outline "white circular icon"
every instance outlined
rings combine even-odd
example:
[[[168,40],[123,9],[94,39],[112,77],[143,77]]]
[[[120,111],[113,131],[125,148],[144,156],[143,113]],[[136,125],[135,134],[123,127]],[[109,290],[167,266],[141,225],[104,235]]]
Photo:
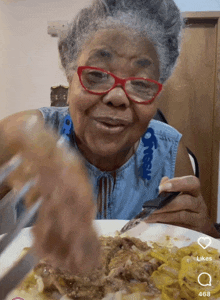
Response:
[[[211,286],[212,277],[211,276],[209,273],[204,272],[200,274],[199,273],[198,279],[198,283],[202,286]],[[205,284],[201,283],[200,278],[200,277],[204,275],[207,275],[209,278],[208,283]]]

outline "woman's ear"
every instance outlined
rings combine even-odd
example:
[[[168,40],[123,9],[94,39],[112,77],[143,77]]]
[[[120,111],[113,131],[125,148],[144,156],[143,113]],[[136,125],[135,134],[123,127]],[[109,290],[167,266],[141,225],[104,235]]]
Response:
[[[68,77],[67,75],[67,80],[69,84],[70,87],[72,80],[73,76],[69,75]]]
[[[71,71],[67,72],[66,70],[66,77],[70,87],[73,79],[73,78],[77,71],[77,70],[74,66],[74,69],[72,68],[71,67]]]
[[[70,82],[69,85],[67,96],[67,103],[69,106],[69,98],[70,86]]]

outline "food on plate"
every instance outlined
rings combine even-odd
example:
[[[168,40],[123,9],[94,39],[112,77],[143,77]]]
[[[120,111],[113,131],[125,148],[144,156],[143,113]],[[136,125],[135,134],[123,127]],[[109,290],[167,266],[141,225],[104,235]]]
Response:
[[[102,246],[101,265],[90,273],[83,276],[74,276],[59,269],[55,269],[44,260],[42,260],[21,284],[18,290],[31,294],[37,290],[42,299],[59,299],[66,300],[70,299],[89,300],[121,300],[137,300],[152,299],[157,300],[210,299],[220,299],[220,264],[219,259],[220,255],[218,250],[210,247],[204,249],[195,243],[183,248],[161,246],[157,243],[153,243],[151,247],[146,243],[137,238],[123,236],[107,237],[101,236],[100,241]],[[198,283],[198,277],[202,272],[206,272],[210,274],[212,278],[212,285],[203,287]],[[207,278],[203,277],[200,282],[206,284]],[[206,261],[202,259],[209,257]]]
[[[175,247],[169,248],[162,247],[155,243],[150,256],[154,257],[163,262],[151,276],[155,285],[162,293],[162,299],[179,299],[177,300],[186,299],[220,299],[220,254],[217,249],[210,247],[204,249],[196,243],[193,243],[187,247],[179,248]],[[207,285],[209,282],[209,277],[205,273],[200,277],[200,283],[207,286],[201,286],[198,280],[199,275],[207,272],[212,278],[211,286]]]

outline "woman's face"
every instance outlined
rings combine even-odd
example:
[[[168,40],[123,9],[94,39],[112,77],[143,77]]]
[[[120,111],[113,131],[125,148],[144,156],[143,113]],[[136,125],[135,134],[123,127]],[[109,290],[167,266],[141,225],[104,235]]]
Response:
[[[90,152],[103,157],[114,156],[119,152],[128,150],[137,142],[147,129],[149,122],[156,112],[156,100],[149,104],[145,105],[135,103],[127,97],[122,87],[118,86],[106,94],[102,95],[94,95],[85,90],[81,85],[77,73],[74,73],[73,77],[69,83],[70,85],[68,99],[70,112],[74,125],[75,133],[83,148]],[[141,77],[159,80],[159,62],[155,48],[149,40],[140,36],[131,30],[120,28],[113,28],[100,30],[85,44],[77,61],[77,66],[89,66],[101,68],[111,72],[120,78],[137,77]]]

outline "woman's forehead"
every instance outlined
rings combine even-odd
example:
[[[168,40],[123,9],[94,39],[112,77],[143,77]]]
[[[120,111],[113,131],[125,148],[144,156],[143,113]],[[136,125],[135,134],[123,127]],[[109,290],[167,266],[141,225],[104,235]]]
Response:
[[[102,56],[104,55],[107,57],[111,55],[115,55],[119,57],[123,57],[129,59],[148,59],[149,63],[158,64],[158,58],[156,50],[154,46],[150,40],[146,37],[142,36],[138,33],[131,29],[122,27],[120,28],[115,28],[101,29],[94,34],[84,45],[81,53],[84,59],[88,59],[102,54]],[[100,53],[100,51],[106,51],[104,52]]]

